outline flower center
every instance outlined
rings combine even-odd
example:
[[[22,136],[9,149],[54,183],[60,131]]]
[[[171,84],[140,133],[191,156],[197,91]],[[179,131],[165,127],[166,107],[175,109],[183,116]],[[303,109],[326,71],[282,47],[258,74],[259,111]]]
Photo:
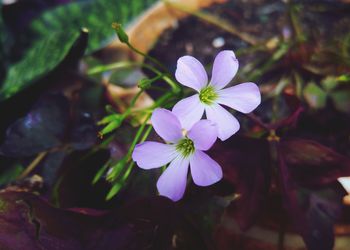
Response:
[[[176,150],[181,153],[184,157],[186,157],[194,153],[195,149],[194,144],[192,140],[188,138],[184,138],[179,141],[176,146]]]
[[[199,94],[199,98],[201,102],[208,105],[213,103],[218,97],[218,96],[215,90],[212,86],[208,86],[202,89],[201,90]]]

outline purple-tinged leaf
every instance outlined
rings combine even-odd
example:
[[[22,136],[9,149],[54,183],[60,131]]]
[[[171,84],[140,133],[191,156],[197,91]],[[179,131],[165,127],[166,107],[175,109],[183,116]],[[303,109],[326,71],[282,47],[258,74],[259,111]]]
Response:
[[[16,192],[1,192],[0,197],[0,245],[2,249],[24,249],[28,250],[47,249],[51,249],[56,250],[61,249],[74,250],[84,249],[82,242],[84,236],[92,233],[97,222],[94,217],[68,211],[57,209],[51,206],[36,196],[28,193]]]
[[[264,140],[235,137],[223,142],[217,142],[211,151],[211,156],[222,166],[224,174],[224,179],[235,187],[235,192],[239,195],[238,199],[233,201],[228,208],[228,212],[233,215],[242,229],[245,230],[254,224],[262,207],[263,202],[266,197],[269,190],[270,182],[270,163],[269,144]]]
[[[350,176],[350,159],[336,152],[332,149],[322,145],[314,141],[302,139],[287,139],[281,141],[279,147],[293,179],[299,184],[306,187],[315,186],[323,186],[332,183],[337,180],[337,178],[344,176]]]
[[[333,249],[334,241],[334,236],[333,227],[336,220],[341,214],[342,208],[342,198],[345,194],[344,190],[340,187],[339,183],[335,182],[325,187],[311,190],[301,187],[293,181],[291,174],[290,174],[286,159],[280,151],[278,154],[280,175],[280,179],[282,184],[282,188],[284,195],[284,206],[290,217],[293,226],[303,238],[306,245],[309,250],[329,250]]]
[[[299,99],[296,96],[288,94],[283,94],[283,98],[289,110],[290,115],[287,117],[280,120],[276,122],[271,125],[271,128],[276,129],[287,127],[294,127],[297,123],[301,114],[304,110]]]
[[[315,191],[307,190],[301,190],[305,192],[304,195],[308,198],[300,205],[303,206],[308,203],[309,207],[306,213],[306,220],[309,222],[310,226],[309,230],[305,236],[303,237],[306,244],[310,250],[325,250],[329,250],[333,249],[334,241],[334,231],[333,227],[336,220],[338,219],[342,212],[342,198],[346,193],[334,184],[333,187],[323,188],[320,190]]]
[[[90,209],[78,208],[68,210],[55,208],[39,197],[29,193],[4,191],[0,195],[0,243],[1,249],[24,249],[28,250],[47,249],[57,250],[61,249],[74,250],[97,249],[112,250],[135,249],[207,249],[203,241],[194,228],[184,217],[173,202],[165,198],[159,197],[137,201],[119,209],[101,212]]]
[[[89,148],[94,145],[97,141],[97,129],[96,122],[93,118],[91,114],[87,112],[80,112],[77,116],[77,117],[72,128],[70,132],[70,143],[75,149],[80,150],[84,150]]]
[[[271,125],[271,128],[276,129],[278,129],[284,127],[294,127],[296,124],[300,116],[300,115],[304,110],[304,108],[300,106],[288,117],[277,122]]]
[[[0,147],[0,153],[9,157],[22,157],[31,156],[59,145],[65,134],[66,129],[69,116],[69,105],[68,101],[64,96],[56,94],[51,94],[43,97],[39,100],[25,117],[21,118],[8,128],[4,142]]]

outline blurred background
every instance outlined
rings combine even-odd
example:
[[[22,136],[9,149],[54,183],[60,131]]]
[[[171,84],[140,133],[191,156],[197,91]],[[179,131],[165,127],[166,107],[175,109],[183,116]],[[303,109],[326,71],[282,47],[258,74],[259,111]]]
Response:
[[[1,0],[0,10],[0,249],[175,249],[302,250],[350,250],[350,102],[350,1],[343,0],[99,0]],[[185,197],[176,203],[157,195],[156,182],[162,170],[144,171],[125,160],[137,132],[144,124],[150,132],[149,139],[158,139],[145,119],[145,115],[137,111],[151,106],[171,90],[162,80],[157,80],[137,97],[140,81],[157,77],[152,68],[157,67],[150,57],[157,59],[173,75],[175,71],[177,59],[184,55],[191,55],[199,59],[210,73],[213,60],[218,52],[226,49],[235,51],[241,67],[231,85],[243,82],[257,82],[262,94],[262,103],[252,115],[235,114],[241,124],[241,130],[227,141],[218,143],[208,152],[223,167],[224,179],[213,186],[200,188],[189,181]],[[132,48],[119,40],[112,26],[113,21],[123,25]],[[191,92],[184,88],[177,96],[170,98],[163,107],[169,108]],[[123,112],[129,113],[125,119],[119,119]]]

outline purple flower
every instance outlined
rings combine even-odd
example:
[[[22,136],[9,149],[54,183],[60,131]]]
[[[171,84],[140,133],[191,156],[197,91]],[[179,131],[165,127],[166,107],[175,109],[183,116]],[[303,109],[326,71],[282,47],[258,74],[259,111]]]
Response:
[[[219,104],[225,105],[243,113],[249,113],[255,109],[261,102],[261,98],[259,89],[256,84],[250,82],[239,84],[235,86],[223,89],[234,77],[238,69],[238,62],[233,51],[226,50],[220,52],[216,57],[213,65],[211,81],[209,83],[207,74],[202,64],[196,58],[189,56],[184,56],[179,58],[175,75],[177,80],[183,85],[194,89],[199,93],[179,101],[174,107],[172,112],[178,116],[182,125],[186,129],[190,128],[194,124],[201,119],[205,110],[207,119],[215,122],[218,127],[218,137],[222,140],[226,140],[239,130],[240,126],[238,120]]]
[[[217,128],[214,122],[207,120],[201,120],[195,123],[188,131],[183,129],[178,118],[169,110],[159,108],[153,111],[151,120],[154,128],[158,135],[169,144],[149,141],[137,145],[133,152],[132,157],[139,167],[145,169],[150,169],[162,167],[170,162],[168,167],[160,177],[157,183],[157,187],[160,194],[176,201],[182,198],[186,187],[187,177],[189,165],[194,183],[200,186],[207,186],[216,183],[222,178],[222,170],[218,163],[211,158],[204,152],[210,148],[216,140],[217,136]]]

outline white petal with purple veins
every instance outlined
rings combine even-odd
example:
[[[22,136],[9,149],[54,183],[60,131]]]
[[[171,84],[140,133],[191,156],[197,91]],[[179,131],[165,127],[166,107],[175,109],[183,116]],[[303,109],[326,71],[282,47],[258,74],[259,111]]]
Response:
[[[261,100],[261,95],[258,86],[254,83],[248,82],[246,83],[239,84],[232,87],[220,90],[218,92],[219,97],[217,101],[219,103],[230,107],[234,109],[243,113],[250,113],[260,104]]]
[[[218,137],[223,141],[227,139],[237,132],[238,131],[240,127],[239,123],[235,117],[225,109],[219,105],[215,103],[211,105],[205,107],[207,119],[212,121],[216,123],[218,128]]]
[[[186,186],[188,169],[189,165],[189,158],[184,158],[181,156],[179,156],[171,162],[169,166],[160,177],[157,183],[157,187],[160,195],[165,196],[169,198],[174,201],[178,201],[182,198],[185,191]]]
[[[197,150],[193,155],[190,160],[190,165],[191,173],[194,183],[198,185],[199,186],[206,186],[211,185],[217,182],[221,179],[223,175],[222,170],[219,164],[216,162],[206,154],[204,152]]]
[[[194,89],[198,91],[207,85],[208,81],[208,77],[206,72],[202,64],[195,58],[191,56],[184,56],[180,58],[179,58],[177,62],[177,68],[175,74],[176,79],[183,85]]]
[[[188,137],[192,140],[196,149],[203,150],[207,150],[213,145],[217,138],[218,134],[216,123],[212,121],[208,120],[201,120],[196,123],[193,126],[188,133]]]
[[[174,145],[170,145],[157,142],[152,142],[148,141],[137,145],[133,151],[132,158],[137,164],[140,168],[147,169],[157,168],[165,165],[174,159],[178,154]]]
[[[153,127],[159,136],[163,138],[165,141],[170,142],[176,142],[183,137],[182,135],[180,122],[175,114],[174,114],[170,111],[162,108],[158,108],[153,111],[153,113],[151,119]]]
[[[210,83],[210,85],[214,86],[217,90],[224,88],[233,78],[236,74],[239,66],[238,61],[233,51],[229,50],[224,50],[219,53],[216,57],[214,61],[212,72],[212,77]]]
[[[172,112],[177,116],[180,121],[182,128],[188,130],[197,122],[202,118],[204,111],[204,105],[200,102],[198,93],[194,95],[186,98],[180,101],[173,107]]]

